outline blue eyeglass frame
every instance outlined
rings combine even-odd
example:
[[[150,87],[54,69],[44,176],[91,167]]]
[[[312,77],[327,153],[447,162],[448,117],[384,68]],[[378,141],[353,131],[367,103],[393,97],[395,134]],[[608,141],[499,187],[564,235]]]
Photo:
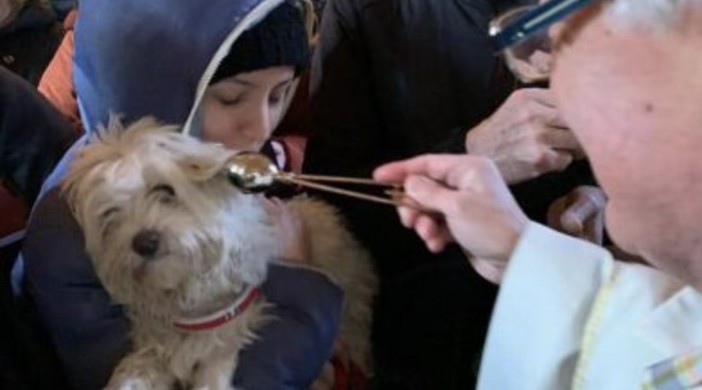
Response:
[[[500,52],[509,47],[520,42],[533,34],[549,27],[565,18],[576,11],[596,1],[597,0],[551,0],[541,5],[537,6],[523,14],[518,18],[510,23],[499,31],[490,34],[493,45],[496,51]]]

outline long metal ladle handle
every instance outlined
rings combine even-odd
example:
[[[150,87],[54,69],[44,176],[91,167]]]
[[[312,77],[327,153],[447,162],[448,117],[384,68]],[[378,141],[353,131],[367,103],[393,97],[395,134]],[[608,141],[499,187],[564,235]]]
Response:
[[[330,176],[297,174],[282,172],[276,175],[276,179],[285,182],[296,184],[305,187],[319,190],[377,203],[391,205],[401,207],[408,207],[418,209],[422,209],[420,205],[406,196],[400,186],[379,183],[370,179]],[[370,185],[388,187],[385,192],[388,196],[387,198],[368,194],[356,191],[348,190],[315,182],[315,181]]]

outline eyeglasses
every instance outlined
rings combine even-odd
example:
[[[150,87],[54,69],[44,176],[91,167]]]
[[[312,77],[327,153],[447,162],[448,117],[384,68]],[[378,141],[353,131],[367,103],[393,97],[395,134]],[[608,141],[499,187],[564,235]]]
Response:
[[[516,8],[491,21],[489,33],[496,51],[504,53],[507,65],[520,80],[528,83],[548,80],[551,68],[550,41],[547,28],[562,20],[576,11],[595,1],[596,0],[551,0],[543,4]]]

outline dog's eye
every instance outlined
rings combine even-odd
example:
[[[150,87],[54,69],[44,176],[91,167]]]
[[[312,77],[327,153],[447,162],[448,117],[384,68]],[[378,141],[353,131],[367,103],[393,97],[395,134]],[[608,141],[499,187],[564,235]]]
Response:
[[[109,218],[115,214],[120,211],[119,207],[111,207],[101,213],[99,218],[104,221],[105,220]]]
[[[153,187],[150,193],[150,195],[160,203],[163,204],[174,204],[176,200],[176,194],[174,189],[172,186],[165,184],[160,184]]]
[[[175,191],[173,187],[169,185],[165,184],[161,184],[154,186],[151,191],[151,193],[156,193],[171,196],[169,197],[174,197],[175,195]]]

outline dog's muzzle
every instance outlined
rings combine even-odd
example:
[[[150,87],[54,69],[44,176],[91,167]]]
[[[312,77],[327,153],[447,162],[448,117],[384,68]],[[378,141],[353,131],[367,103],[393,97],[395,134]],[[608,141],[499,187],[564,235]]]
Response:
[[[154,257],[158,251],[161,238],[161,234],[157,231],[153,229],[142,229],[133,237],[131,245],[134,252],[143,257],[150,258]]]

